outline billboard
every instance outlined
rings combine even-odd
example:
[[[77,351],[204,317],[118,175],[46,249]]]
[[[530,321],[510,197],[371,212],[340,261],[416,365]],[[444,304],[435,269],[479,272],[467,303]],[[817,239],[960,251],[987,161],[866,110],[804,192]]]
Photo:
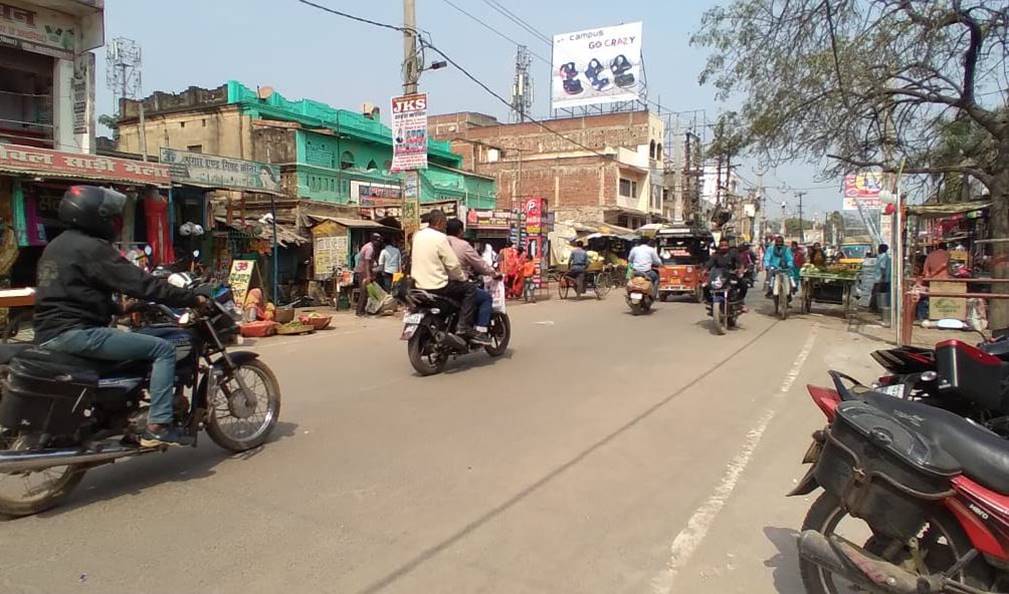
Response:
[[[553,39],[553,51],[551,85],[552,110],[639,99],[643,88],[641,57],[642,22],[619,25],[556,35]]]
[[[883,178],[882,173],[878,172],[863,171],[855,174],[846,175],[844,179],[844,186],[843,209],[848,211],[857,210],[860,203],[863,209],[871,209],[880,210],[882,206],[879,195],[883,187]]]
[[[427,168],[427,93],[420,93],[403,96],[393,97],[391,101],[393,149],[393,157],[390,171],[395,172]]]

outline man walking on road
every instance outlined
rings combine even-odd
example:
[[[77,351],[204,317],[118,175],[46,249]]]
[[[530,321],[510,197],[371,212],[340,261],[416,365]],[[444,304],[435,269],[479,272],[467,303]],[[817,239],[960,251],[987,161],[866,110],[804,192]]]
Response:
[[[361,317],[365,316],[368,297],[367,286],[375,280],[375,263],[383,241],[381,235],[373,233],[369,241],[363,245],[358,254],[358,260],[355,269],[355,275],[359,292],[358,300],[356,308],[356,316]]]

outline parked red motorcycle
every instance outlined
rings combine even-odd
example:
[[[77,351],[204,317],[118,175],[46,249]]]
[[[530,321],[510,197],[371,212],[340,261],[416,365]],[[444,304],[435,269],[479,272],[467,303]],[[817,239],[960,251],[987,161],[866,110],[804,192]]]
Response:
[[[846,386],[842,374],[831,372],[835,388],[807,387],[813,400],[827,418],[827,427],[814,433],[814,440],[803,461],[813,465],[789,496],[806,495],[821,487],[824,491],[809,509],[798,542],[801,575],[808,594],[866,591],[904,594],[1009,592],[1009,442],[984,428],[943,409],[882,394],[862,385]]]

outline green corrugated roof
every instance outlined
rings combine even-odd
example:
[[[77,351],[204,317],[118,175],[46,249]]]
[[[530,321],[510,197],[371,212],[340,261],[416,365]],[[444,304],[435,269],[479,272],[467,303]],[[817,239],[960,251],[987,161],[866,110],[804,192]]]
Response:
[[[296,122],[305,126],[325,128],[345,134],[362,138],[372,142],[392,146],[392,137],[390,128],[378,121],[372,120],[354,112],[335,108],[323,103],[307,99],[292,101],[275,92],[266,99],[260,99],[255,91],[236,81],[228,81],[228,104],[237,104],[243,109],[268,118]],[[451,151],[451,143],[429,139],[428,146],[429,158],[439,159],[456,166],[461,164],[462,158]]]

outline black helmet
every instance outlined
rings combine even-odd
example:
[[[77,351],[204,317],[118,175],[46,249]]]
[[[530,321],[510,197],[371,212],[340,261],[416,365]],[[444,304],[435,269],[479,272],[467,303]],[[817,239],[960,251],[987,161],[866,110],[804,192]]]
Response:
[[[110,240],[115,236],[118,223],[117,219],[121,219],[126,198],[123,194],[110,189],[93,186],[78,185],[70,187],[65,193],[59,205],[59,220],[65,224],[91,235]]]

